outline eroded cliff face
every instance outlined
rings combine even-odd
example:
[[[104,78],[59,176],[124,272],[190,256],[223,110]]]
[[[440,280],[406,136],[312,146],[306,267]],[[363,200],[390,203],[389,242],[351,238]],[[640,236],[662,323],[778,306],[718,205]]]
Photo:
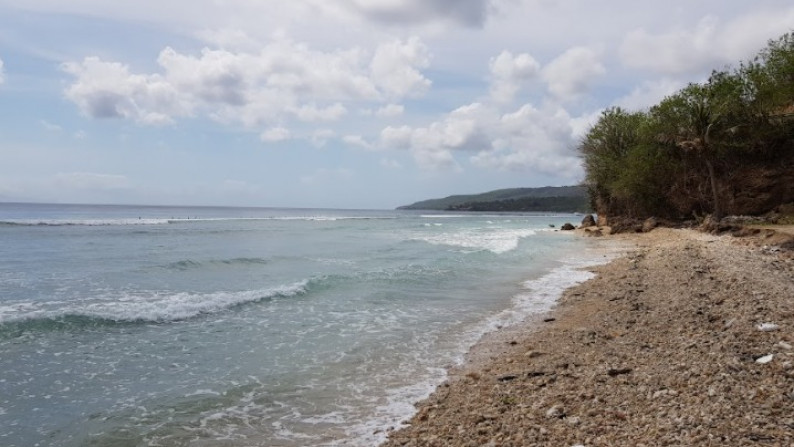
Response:
[[[722,195],[727,213],[735,215],[758,215],[766,213],[783,204],[794,202],[794,156],[789,159],[775,165],[750,166],[742,168],[728,178],[728,184],[723,187]]]
[[[723,215],[758,216],[771,212],[783,205],[794,202],[794,150],[786,150],[780,156],[763,159],[742,159],[722,160],[717,165],[717,183]],[[689,220],[711,214],[713,210],[713,197],[708,174],[704,166],[695,160],[689,160],[674,178],[670,178],[666,195],[659,198],[658,204],[652,211],[641,206],[633,207],[633,203],[610,203],[603,199],[597,197],[592,201],[599,216],[606,216],[609,221],[621,221],[630,220],[636,222],[651,216],[677,221]]]

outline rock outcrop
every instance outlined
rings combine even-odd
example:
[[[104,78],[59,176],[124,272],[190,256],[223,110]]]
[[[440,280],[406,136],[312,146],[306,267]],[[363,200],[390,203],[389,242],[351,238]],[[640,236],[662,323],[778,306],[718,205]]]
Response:
[[[583,219],[579,228],[581,229],[593,227],[597,226],[595,218],[591,214],[587,214]]]

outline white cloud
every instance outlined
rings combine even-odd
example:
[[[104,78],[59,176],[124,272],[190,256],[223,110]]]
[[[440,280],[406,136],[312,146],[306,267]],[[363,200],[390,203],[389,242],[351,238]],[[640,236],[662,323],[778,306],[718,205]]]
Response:
[[[522,84],[535,77],[539,73],[540,65],[531,55],[524,53],[514,56],[511,52],[504,50],[496,57],[491,59],[489,65],[491,76],[491,96],[495,101],[506,103],[512,101],[515,95],[519,90]]]
[[[5,80],[4,65],[2,58],[1,60],[0,58],[0,84],[3,84]]]
[[[488,17],[492,0],[351,0],[350,3],[354,10],[368,18],[392,24],[414,24],[435,21],[452,21],[466,26],[477,27],[482,26]]]
[[[716,41],[717,27],[717,20],[711,16],[701,20],[693,31],[678,30],[656,35],[652,35],[643,29],[637,29],[629,33],[624,40],[620,48],[620,57],[628,67],[645,69],[664,74],[678,74],[700,70],[701,68],[714,66],[720,58],[718,47],[712,45]]]
[[[686,85],[684,82],[666,78],[655,81],[646,81],[634,88],[630,94],[624,97],[617,99],[614,104],[631,111],[635,111],[644,110],[658,103],[666,97],[674,93]]]
[[[146,124],[167,124],[173,122],[173,117],[186,116],[190,114],[191,108],[189,104],[185,104],[176,89],[159,75],[135,75],[130,73],[128,65],[104,62],[95,57],[86,57],[82,63],[64,63],[61,68],[78,79],[65,90],[66,97],[75,103],[84,114],[98,118],[128,118]]]
[[[241,51],[255,52],[261,45],[255,39],[251,37],[242,29],[226,28],[219,29],[203,29],[197,32],[196,36],[205,42],[216,48]]]
[[[550,92],[558,98],[564,100],[572,100],[586,93],[589,89],[594,78],[603,75],[606,71],[605,67],[601,64],[599,54],[595,50],[584,47],[573,47],[563,53],[543,68],[543,77],[547,84]]]
[[[104,174],[84,172],[73,172],[69,173],[58,173],[55,177],[56,184],[60,187],[70,189],[91,190],[113,190],[126,189],[130,187],[129,179],[123,175]]]
[[[452,151],[477,151],[482,150],[490,144],[485,132],[490,117],[486,107],[478,102],[456,109],[444,116],[442,120],[436,121],[425,127],[412,128],[407,126],[396,128],[391,126],[382,130],[380,137],[381,144],[387,148],[409,149],[417,164],[424,169],[438,169],[459,168]]]
[[[404,106],[396,104],[389,104],[382,107],[375,112],[375,115],[379,117],[394,117],[401,116],[404,112]]]
[[[503,113],[497,108],[476,103],[453,110],[442,119],[424,127],[387,127],[381,131],[380,144],[385,148],[409,150],[419,168],[433,170],[460,170],[461,166],[457,160],[461,154],[468,153],[472,165],[485,169],[520,171],[556,176],[573,183],[581,178],[581,164],[575,149],[579,137],[593,119],[593,114],[573,119],[562,107],[548,105],[541,110],[527,103],[515,111]]]
[[[625,36],[619,51],[622,62],[628,66],[667,75],[691,74],[713,69],[718,69],[727,64],[735,64],[750,57],[763,47],[767,40],[778,36],[790,30],[794,21],[794,7],[782,10],[765,9],[724,21],[715,16],[705,16],[690,29],[680,27],[660,33],[651,33],[643,28],[634,29]]]
[[[571,135],[576,142],[579,142],[586,134],[598,121],[604,109],[598,109],[577,117],[572,117],[570,121]]]
[[[283,127],[274,127],[269,129],[268,129],[260,134],[260,140],[264,142],[278,142],[287,140],[291,138],[291,134],[289,130]]]
[[[223,123],[240,123],[249,128],[262,128],[293,117],[305,122],[337,120],[347,113],[346,103],[370,102],[376,104],[390,100],[421,96],[431,84],[418,70],[429,65],[427,49],[418,38],[392,41],[381,45],[369,56],[365,50],[357,47],[344,50],[322,51],[283,38],[274,40],[256,52],[235,51],[204,48],[199,55],[183,54],[169,47],[164,48],[157,60],[162,72],[147,74],[135,74],[125,64],[88,57],[81,62],[71,62],[61,65],[63,70],[76,78],[66,89],[66,97],[76,104],[85,115],[98,118],[127,118],[143,124],[169,124],[181,118],[205,115]],[[386,111],[396,111],[386,104]]]
[[[419,69],[429,66],[430,57],[428,48],[416,37],[412,37],[405,42],[398,40],[379,45],[372,60],[370,67],[372,80],[390,98],[414,97],[421,96],[430,86],[432,82],[423,76]]]
[[[473,164],[482,168],[525,171],[556,176],[571,182],[576,181],[582,176],[581,163],[574,149],[576,143],[571,118],[563,108],[552,108],[540,110],[527,103],[516,111],[502,115],[499,121],[498,135],[493,144],[493,150],[480,152],[471,158]]]
[[[312,104],[304,105],[295,110],[294,113],[300,120],[305,122],[326,121],[335,121],[347,114],[347,110],[341,103],[336,103],[325,108],[318,107],[316,104]]]
[[[361,135],[348,135],[343,137],[343,140],[346,144],[359,147],[366,149],[373,149],[373,145],[365,140]]]

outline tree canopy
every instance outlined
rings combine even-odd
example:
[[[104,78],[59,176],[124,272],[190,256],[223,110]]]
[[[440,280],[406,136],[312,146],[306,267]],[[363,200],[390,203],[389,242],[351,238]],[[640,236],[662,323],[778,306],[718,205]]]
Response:
[[[604,111],[582,140],[579,147],[586,171],[585,184],[588,188],[593,207],[601,214],[639,218],[653,216],[680,219],[696,215],[711,214],[718,219],[725,213],[740,214],[762,213],[780,204],[794,200],[794,57],[794,35],[788,33],[776,40],[772,40],[753,60],[740,64],[738,68],[714,71],[706,82],[690,84],[647,110],[634,112],[615,107]]]

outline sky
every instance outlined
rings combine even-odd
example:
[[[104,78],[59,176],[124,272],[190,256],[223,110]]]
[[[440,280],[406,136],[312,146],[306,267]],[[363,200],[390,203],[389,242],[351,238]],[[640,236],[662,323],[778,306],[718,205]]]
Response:
[[[514,187],[560,186],[580,183],[584,175],[576,145],[605,108],[619,106],[632,110],[645,109],[689,83],[705,81],[712,70],[734,66],[756,54],[768,41],[794,29],[794,4],[789,0],[609,0],[265,0],[0,0],[0,201],[387,209],[425,199]]]

